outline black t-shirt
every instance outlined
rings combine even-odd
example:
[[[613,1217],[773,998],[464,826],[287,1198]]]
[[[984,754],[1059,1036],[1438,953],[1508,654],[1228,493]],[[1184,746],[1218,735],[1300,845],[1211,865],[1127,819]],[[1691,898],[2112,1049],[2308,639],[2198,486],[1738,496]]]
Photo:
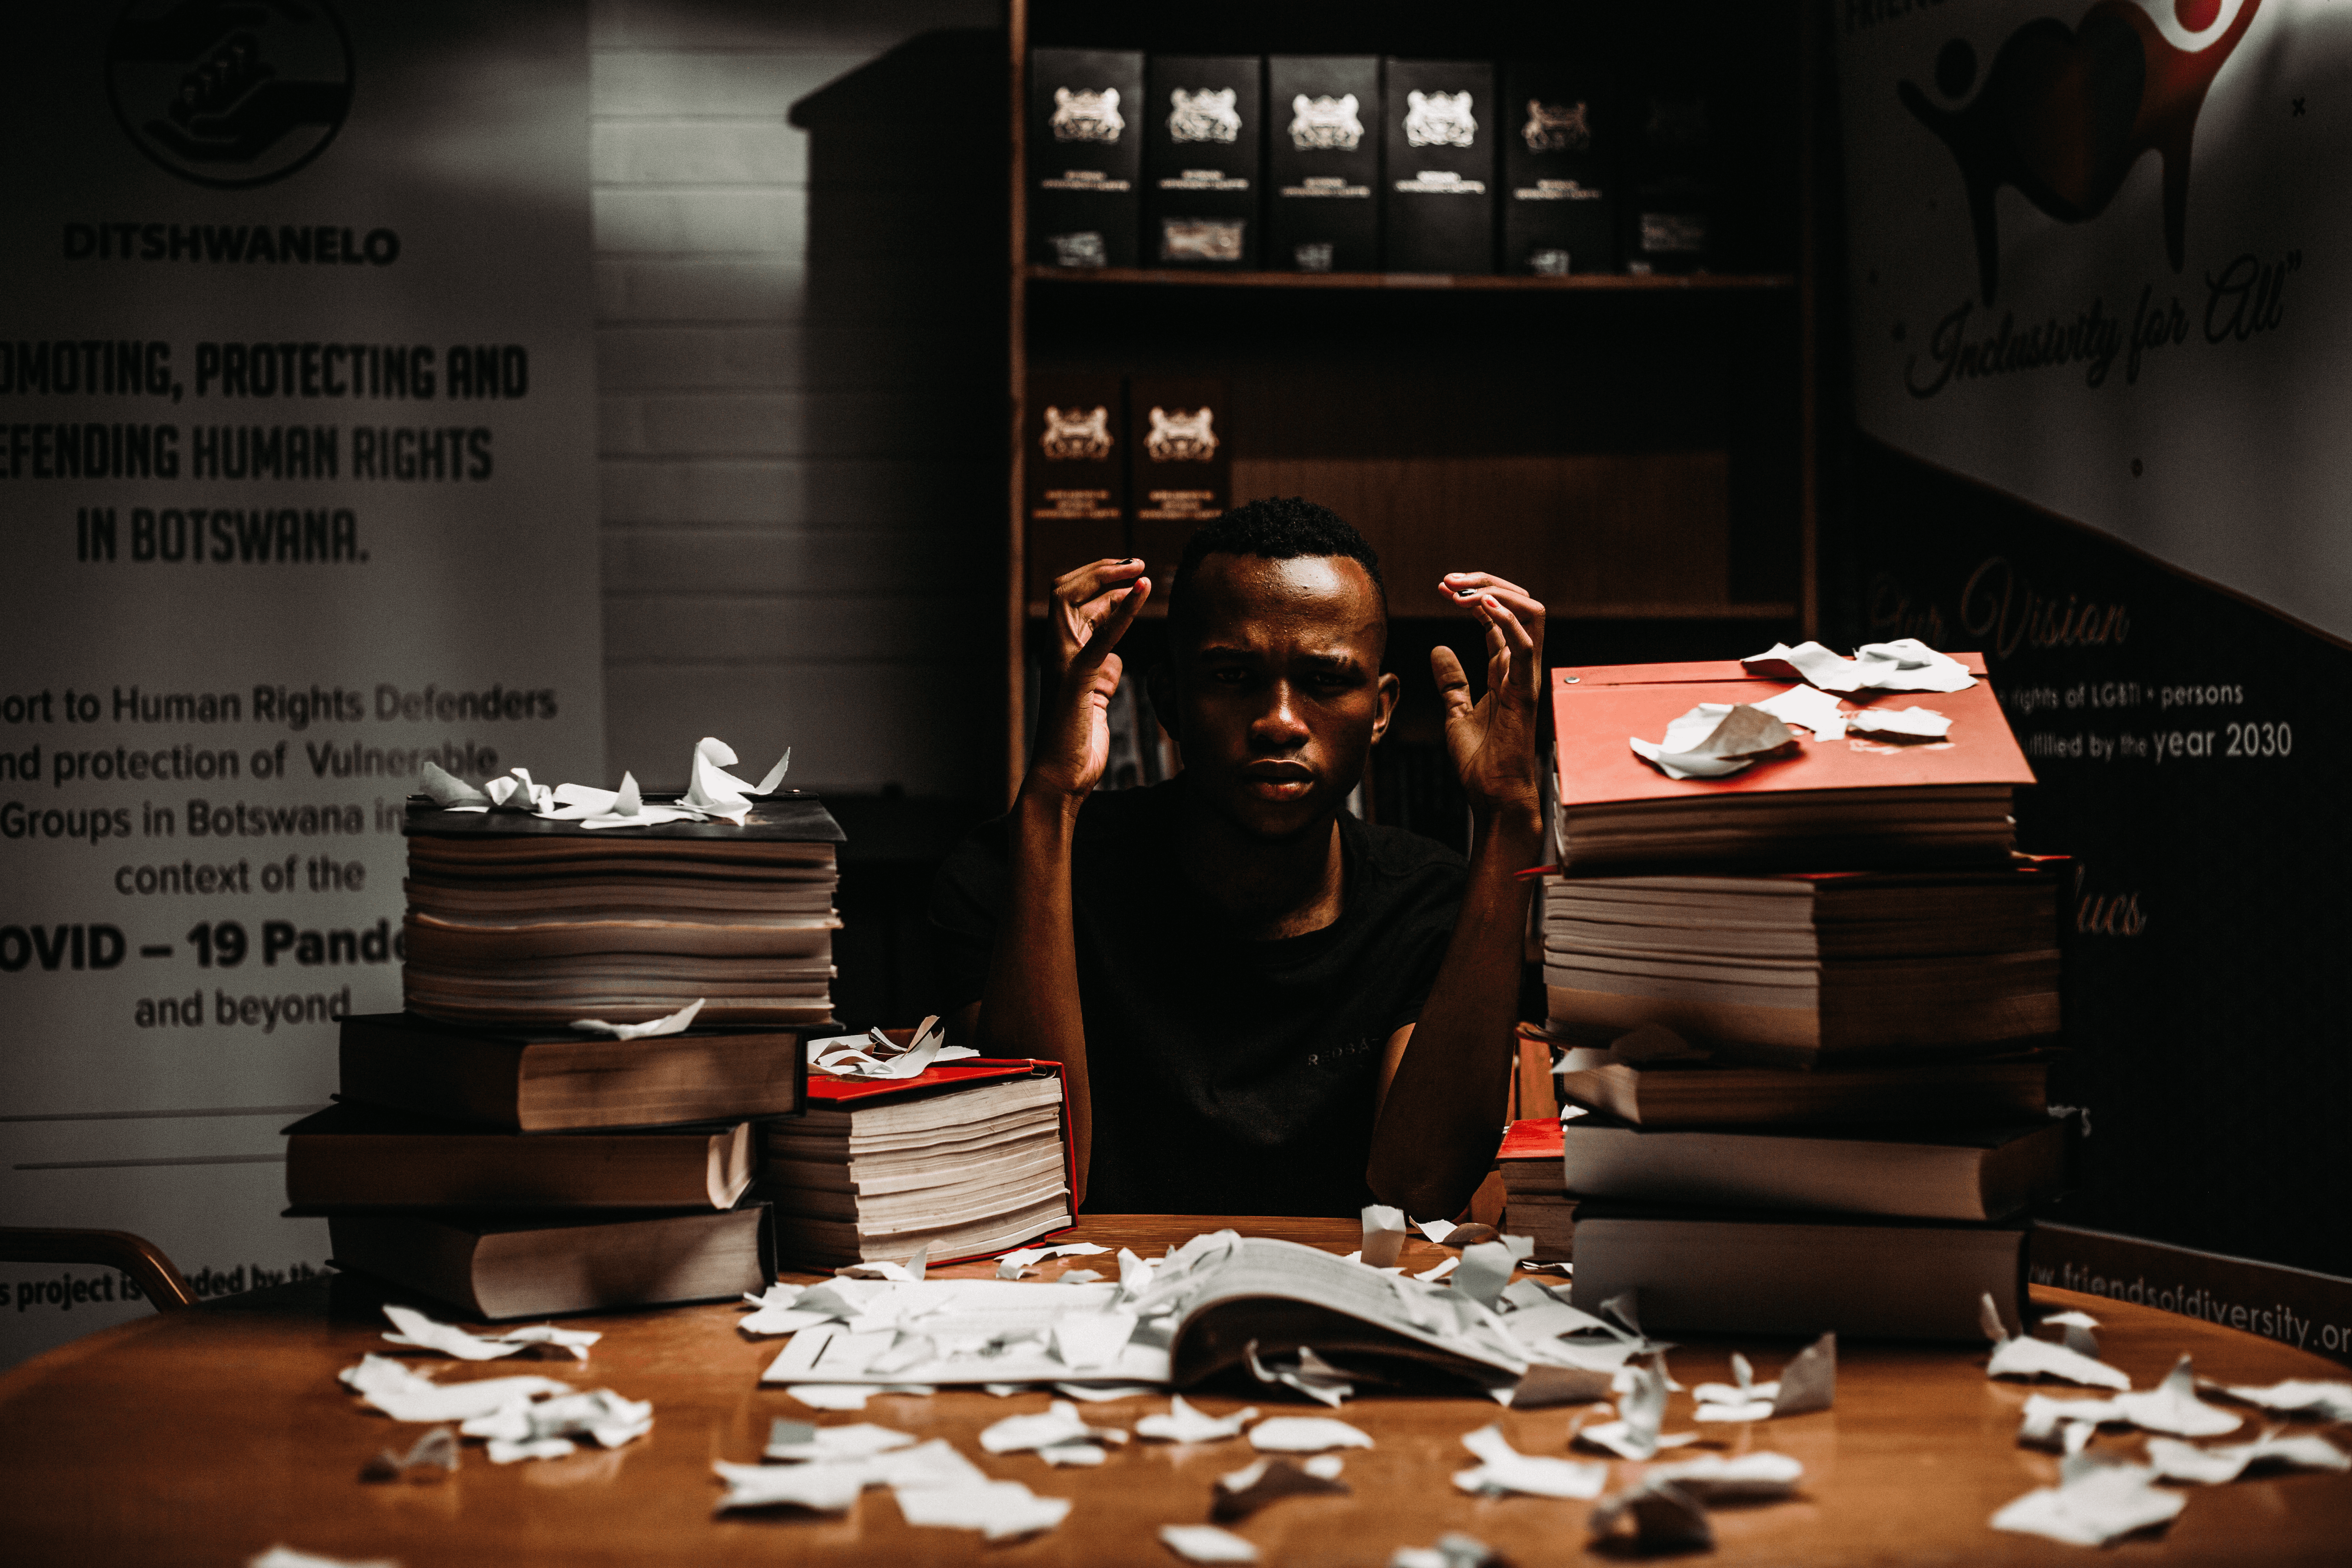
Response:
[[[1462,858],[1427,839],[1340,815],[1345,907],[1334,924],[1292,939],[1236,940],[1179,876],[1175,856],[1181,778],[1149,788],[1093,794],[1082,805],[1073,841],[1075,941],[1094,1110],[1089,1212],[1353,1215],[1370,1198],[1365,1184],[1379,1070],[1387,1037],[1419,1016],[1449,942],[1467,872]],[[1005,885],[1009,826],[1003,817],[977,828],[945,862],[932,893],[931,920],[941,939],[950,1008],[981,999]]]

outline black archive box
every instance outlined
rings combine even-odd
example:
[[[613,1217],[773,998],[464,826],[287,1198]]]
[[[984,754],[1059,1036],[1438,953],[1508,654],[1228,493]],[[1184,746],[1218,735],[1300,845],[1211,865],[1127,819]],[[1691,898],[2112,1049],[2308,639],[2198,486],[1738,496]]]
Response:
[[[1263,107],[1262,66],[1258,57],[1154,56],[1150,59],[1144,129],[1144,226],[1142,249],[1145,265],[1241,268],[1257,265]]]
[[[1495,269],[1494,204],[1496,111],[1494,68],[1487,63],[1386,59],[1383,71],[1384,170],[1384,267],[1392,272],[1488,273]]]
[[[1716,156],[1709,103],[1696,87],[1662,86],[1642,90],[1632,102],[1632,221],[1627,229],[1626,268],[1636,273],[1686,273],[1706,268],[1715,250]]]
[[[1274,56],[1266,60],[1265,232],[1262,264],[1271,269],[1314,272],[1377,270],[1380,266],[1381,63],[1378,57]]]
[[[1142,176],[1144,60],[1139,52],[1041,48],[1032,51],[1027,159],[1028,257],[1033,263],[1074,268],[1133,267],[1137,262]]]
[[[1216,378],[1137,377],[1129,387],[1130,488],[1134,521],[1130,553],[1142,557],[1155,584],[1172,584],[1174,568],[1192,531],[1231,506],[1231,433],[1226,415],[1227,383]]]
[[[1033,603],[1046,600],[1058,575],[1096,560],[1128,555],[1126,490],[1128,432],[1120,379],[1114,375],[1039,375],[1029,380],[1024,480],[1026,595]]]
[[[1517,60],[1505,64],[1498,125],[1502,166],[1502,272],[1544,274],[1613,272],[1618,269],[1618,220],[1612,130],[1603,87],[1592,60]]]

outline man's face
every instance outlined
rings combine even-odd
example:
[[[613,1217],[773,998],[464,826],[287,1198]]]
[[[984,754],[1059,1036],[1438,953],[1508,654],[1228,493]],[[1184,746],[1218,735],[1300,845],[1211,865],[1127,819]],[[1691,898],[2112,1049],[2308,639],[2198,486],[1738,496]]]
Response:
[[[1205,557],[1187,588],[1187,616],[1172,650],[1173,710],[1189,786],[1228,819],[1257,837],[1280,838],[1308,829],[1335,812],[1360,780],[1370,743],[1385,730],[1396,698],[1397,680],[1378,671],[1387,627],[1379,593],[1360,563],[1346,557],[1305,557],[1278,561],[1219,552]]]

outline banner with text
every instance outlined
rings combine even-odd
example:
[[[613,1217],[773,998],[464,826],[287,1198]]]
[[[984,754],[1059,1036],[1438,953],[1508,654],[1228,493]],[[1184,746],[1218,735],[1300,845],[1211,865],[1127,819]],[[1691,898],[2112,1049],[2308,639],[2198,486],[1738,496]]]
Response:
[[[2340,194],[2352,167],[2352,8],[2318,0],[2093,0],[2063,9],[2045,0],[1843,0],[1833,8],[1850,214],[1854,402],[1863,428],[1905,450],[2001,488],[2342,638],[2352,637],[2352,493],[2339,452],[2352,420],[2351,205]]]
[[[281,1128],[334,1090],[336,1019],[400,1005],[401,803],[428,760],[472,780],[522,763],[542,778],[596,778],[602,744],[584,14],[575,0],[481,7],[448,0],[326,0],[226,6],[205,0],[137,0],[126,6],[45,7],[15,22],[1,108],[13,153],[0,173],[0,508],[11,552],[0,585],[0,1211],[6,1224],[127,1228],[157,1241],[206,1296],[316,1270],[326,1256],[323,1223],[285,1220]],[[141,1308],[109,1270],[0,1265],[0,1365]]]

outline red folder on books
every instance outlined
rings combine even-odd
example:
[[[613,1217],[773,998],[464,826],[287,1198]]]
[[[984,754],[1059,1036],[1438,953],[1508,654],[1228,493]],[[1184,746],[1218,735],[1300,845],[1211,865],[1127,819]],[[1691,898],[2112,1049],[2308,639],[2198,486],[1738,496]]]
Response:
[[[1797,682],[1752,676],[1733,661],[1558,668],[1551,675],[1562,868],[1570,875],[1680,866],[1706,860],[1750,868],[1827,868],[2000,861],[2013,847],[2010,791],[2034,781],[1976,653],[1952,654],[1979,681],[1959,692],[1866,692],[1842,699],[1849,709],[1924,707],[1952,720],[1945,741],[1896,744],[1852,735],[1823,742],[1799,729],[1793,744],[1725,777],[1673,779],[1631,749],[1629,737],[1659,742],[1670,722],[1700,703],[1748,704],[1771,698]]]

